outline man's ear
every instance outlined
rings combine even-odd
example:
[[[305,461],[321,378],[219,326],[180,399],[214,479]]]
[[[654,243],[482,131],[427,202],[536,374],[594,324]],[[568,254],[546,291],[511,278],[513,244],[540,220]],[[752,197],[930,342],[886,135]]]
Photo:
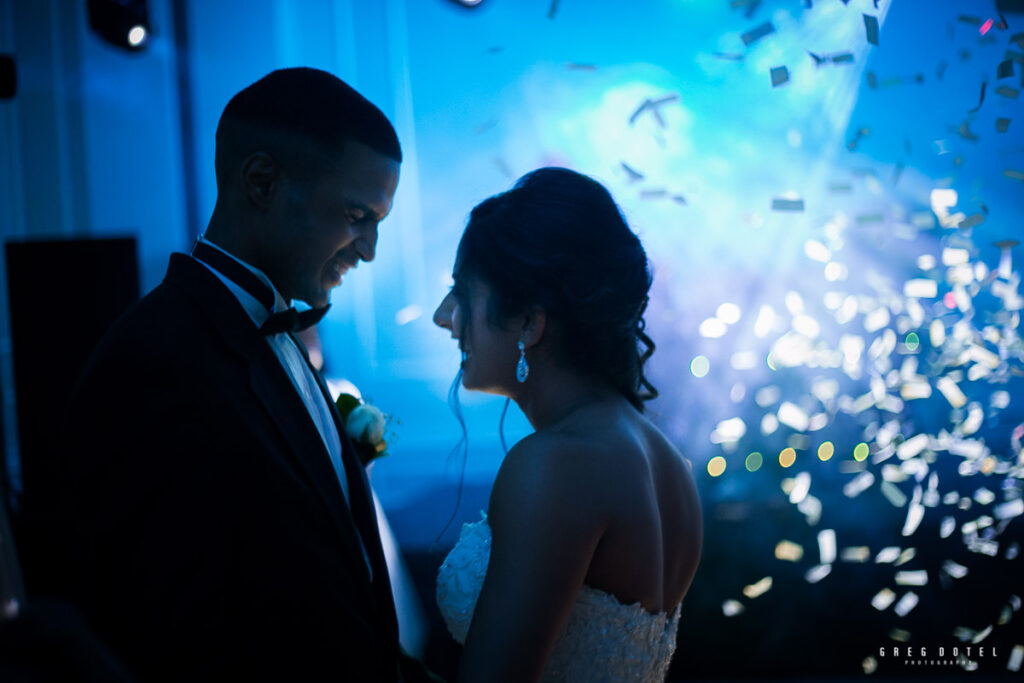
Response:
[[[520,340],[524,343],[525,348],[530,348],[539,343],[542,339],[546,330],[547,324],[547,318],[546,311],[542,308],[538,306],[533,306],[526,311],[523,317],[523,323],[520,336]]]
[[[270,155],[264,152],[257,152],[252,154],[244,160],[241,171],[243,185],[246,197],[257,206],[263,209],[268,208],[279,185],[280,175],[280,167]]]

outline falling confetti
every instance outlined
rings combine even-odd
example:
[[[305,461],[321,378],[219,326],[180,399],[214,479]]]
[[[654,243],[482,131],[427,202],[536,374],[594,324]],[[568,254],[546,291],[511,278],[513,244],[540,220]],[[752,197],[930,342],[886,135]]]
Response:
[[[879,27],[877,17],[865,14],[863,16],[867,41],[871,44],[877,46],[879,45]]]
[[[890,588],[883,588],[872,598],[871,603],[874,608],[880,611],[886,610],[896,599],[896,595]]]
[[[770,72],[772,87],[777,87],[786,83],[789,81],[789,73],[787,67],[783,66],[771,68]]]
[[[965,567],[951,560],[947,560],[942,564],[942,569],[946,574],[955,579],[962,578],[968,574],[968,569]]]
[[[855,547],[844,548],[841,552],[840,555],[841,560],[845,562],[863,563],[870,559],[870,549],[866,546],[859,546]]]
[[[747,598],[752,599],[759,597],[771,589],[773,583],[772,576],[767,576],[755,583],[744,587],[742,592]]]
[[[1022,662],[1024,662],[1024,645],[1017,644],[1013,648],[1007,663],[1007,669],[1015,672],[1020,671]]]
[[[916,607],[919,602],[919,596],[912,591],[908,591],[894,606],[894,610],[897,615],[901,617],[905,616]]]
[[[968,110],[968,113],[975,113],[979,111],[984,101],[987,87],[987,82],[982,82],[980,90],[979,100],[977,105],[972,109]]]
[[[891,546],[882,549],[876,556],[875,562],[879,564],[886,564],[895,562],[900,556],[900,548]]]
[[[775,557],[780,560],[795,562],[799,562],[803,557],[803,547],[790,541],[783,540],[776,545],[775,552]]]
[[[832,568],[830,564],[819,564],[808,570],[805,574],[805,580],[809,583],[813,584],[819,582],[830,574]]]
[[[912,571],[901,571],[896,573],[894,581],[897,585],[906,586],[925,586],[928,582],[928,575],[926,570],[916,570]]]
[[[848,149],[853,150],[857,148],[860,143],[862,139],[870,134],[870,130],[867,128],[859,128],[856,132],[854,137],[847,145]]]
[[[728,600],[722,603],[722,612],[727,618],[741,614],[745,611],[745,606],[737,600]]]
[[[788,211],[799,212],[804,210],[804,201],[801,199],[797,199],[775,198],[772,203],[772,210],[777,211]]]
[[[868,590],[863,600],[891,620],[880,633],[902,642],[916,642],[912,620],[922,618],[936,591],[961,591],[980,579],[990,564],[1018,558],[1021,545],[1003,533],[1018,528],[1024,515],[1024,426],[1006,421],[1020,412],[1020,378],[1024,376],[1024,341],[1021,337],[1021,266],[1013,260],[1014,241],[989,242],[992,230],[1017,231],[1016,217],[1002,214],[990,188],[977,184],[969,189],[961,176],[969,166],[973,150],[1011,138],[994,136],[1010,129],[1009,107],[998,118],[968,117],[946,122],[946,131],[914,142],[919,155],[957,171],[922,188],[923,203],[870,201],[829,217],[815,201],[810,216],[820,227],[794,244],[807,272],[820,279],[794,293],[785,288],[744,311],[742,322],[727,322],[720,314],[699,324],[702,339],[736,343],[716,366],[753,376],[758,369],[771,374],[765,381],[744,379],[740,391],[730,391],[730,410],[707,424],[717,448],[741,454],[724,477],[762,476],[774,466],[787,501],[814,532],[774,540],[774,561],[809,583],[834,583],[841,569],[886,576]],[[895,162],[892,186],[903,176],[903,189],[916,188],[922,179],[907,139],[904,154],[887,157],[887,164],[821,179],[829,202],[865,190],[885,197],[882,179]],[[1024,58],[1001,50],[960,93],[960,112],[977,93],[976,114],[985,103],[988,77],[1000,98],[1019,98],[1014,62]],[[869,509],[888,525],[866,545],[837,549],[837,541],[858,542],[838,520],[856,510]],[[867,235],[877,239],[877,248],[918,267],[911,275],[894,277],[859,257]],[[998,605],[986,622],[974,623],[966,639],[993,639],[1019,609],[1020,598]],[[830,53],[817,46],[793,77],[854,61],[853,52]],[[866,71],[867,86],[873,90],[924,82],[924,75],[887,76],[880,66],[878,75]],[[982,45],[1003,39],[1001,20],[963,16],[959,21],[981,29]],[[789,191],[771,202],[774,212],[805,212],[804,199]],[[847,148],[856,153],[875,123],[865,120],[849,128]],[[1002,184],[1024,180],[1024,169],[1007,152]],[[952,88],[962,64],[937,64],[935,76]],[[868,44],[879,45],[879,19],[863,14]],[[747,598],[761,596],[772,586],[769,578],[742,589]],[[743,35],[746,46],[776,30],[769,23]],[[986,53],[972,42],[965,58],[980,60]],[[757,465],[744,467],[742,453],[757,451]],[[1016,671],[1024,662],[1024,645],[1016,646]],[[783,78],[772,73],[773,87],[789,81],[788,68]],[[997,99],[987,105],[993,110],[1014,104]],[[863,659],[865,671],[877,669],[877,660]],[[911,614],[903,630],[890,623]],[[735,410],[738,403],[754,409],[754,416]],[[890,139],[880,122],[877,140]],[[1010,38],[1024,49],[1024,33]]]
[[[829,64],[850,64],[854,62],[854,55],[849,52],[843,52],[820,55],[808,50],[808,54],[814,61],[817,68]],[[869,79],[873,78],[873,74],[869,74]]]
[[[660,107],[680,100],[680,96],[674,93],[655,99],[646,98],[629,118],[629,124],[633,125],[640,116],[646,112],[650,112],[661,128],[665,128],[665,122],[660,111]]]
[[[775,28],[771,22],[766,22],[749,31],[742,34],[741,38],[744,44],[748,46],[766,36],[775,32]]]

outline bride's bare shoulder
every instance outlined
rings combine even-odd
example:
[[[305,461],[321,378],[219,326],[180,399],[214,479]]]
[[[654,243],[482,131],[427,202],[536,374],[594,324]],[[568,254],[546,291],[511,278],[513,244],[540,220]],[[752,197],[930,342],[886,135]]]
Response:
[[[539,487],[544,488],[563,486],[573,476],[574,472],[592,456],[593,446],[588,440],[577,435],[553,432],[538,432],[528,436],[517,443],[507,454],[498,472],[495,485]]]
[[[491,497],[491,507],[509,499],[518,506],[527,504],[545,508],[570,506],[600,495],[596,489],[604,477],[599,474],[607,468],[601,462],[608,460],[603,445],[597,440],[576,434],[557,432],[537,432],[518,442],[507,454],[496,477]]]
[[[641,446],[633,435],[603,429],[592,431],[550,431],[534,433],[517,443],[506,456],[496,478],[491,499],[492,507],[508,502],[517,506],[530,505],[538,509],[567,508],[578,514],[586,513],[600,517],[605,509],[623,494],[622,487],[633,488],[651,474]]]

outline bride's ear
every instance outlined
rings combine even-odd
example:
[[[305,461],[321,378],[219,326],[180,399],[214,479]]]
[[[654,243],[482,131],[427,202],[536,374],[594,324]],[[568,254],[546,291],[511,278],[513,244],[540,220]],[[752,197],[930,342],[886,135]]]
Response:
[[[547,318],[546,311],[542,308],[538,306],[533,306],[526,311],[523,317],[523,324],[520,333],[520,339],[524,344],[525,348],[529,349],[539,343],[542,339],[547,327]]]

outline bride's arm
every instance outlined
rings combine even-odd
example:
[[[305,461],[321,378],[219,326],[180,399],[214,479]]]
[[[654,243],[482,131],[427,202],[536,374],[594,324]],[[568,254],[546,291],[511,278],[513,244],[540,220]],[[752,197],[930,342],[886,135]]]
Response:
[[[515,446],[506,457],[496,479],[490,501],[489,520],[493,538],[489,565],[462,655],[459,682],[535,681],[541,676],[547,657],[569,614],[606,524],[600,510],[600,501],[588,476],[588,454],[579,440],[563,436],[534,434]]]

